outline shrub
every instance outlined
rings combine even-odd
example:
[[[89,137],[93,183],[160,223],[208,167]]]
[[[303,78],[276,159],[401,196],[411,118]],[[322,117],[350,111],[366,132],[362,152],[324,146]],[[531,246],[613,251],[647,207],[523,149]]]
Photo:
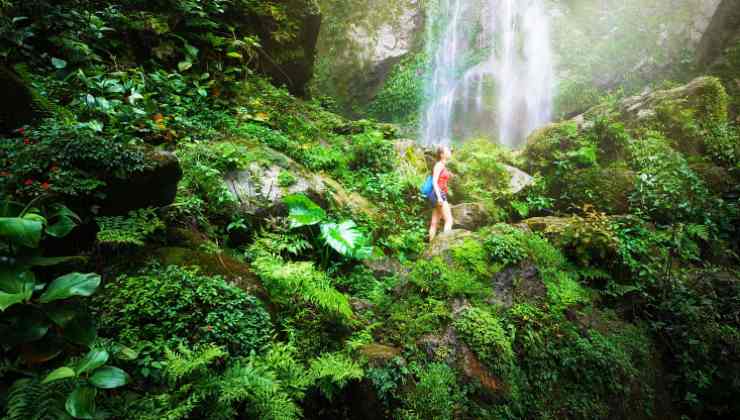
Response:
[[[273,332],[269,315],[261,303],[256,298],[237,288],[226,283],[222,277],[199,275],[197,269],[172,266],[164,268],[153,266],[134,276],[123,276],[105,286],[105,292],[97,299],[101,328],[124,343],[135,345],[141,341],[161,342],[173,348],[180,342],[211,343],[227,347],[233,355],[245,355],[254,350],[260,350],[270,339]]]

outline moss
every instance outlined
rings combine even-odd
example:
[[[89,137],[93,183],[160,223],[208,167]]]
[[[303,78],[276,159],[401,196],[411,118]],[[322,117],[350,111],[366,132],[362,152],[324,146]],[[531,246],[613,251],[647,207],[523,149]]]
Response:
[[[226,255],[220,254],[215,255],[187,248],[173,247],[164,247],[156,250],[152,253],[152,257],[164,266],[173,265],[186,267],[191,266],[199,267],[200,273],[210,276],[215,275],[222,276],[236,286],[265,300],[266,294],[258,278],[251,269],[250,266]]]
[[[507,383],[512,372],[514,365],[514,354],[511,337],[505,329],[502,321],[494,314],[481,308],[473,307],[466,310],[453,324],[455,329],[490,371],[493,375]]]
[[[591,205],[598,210],[613,214],[623,214],[629,212],[629,198],[635,187],[636,174],[622,161],[611,164],[607,168],[596,167],[573,171],[561,181],[561,195],[565,196],[568,200],[561,200],[558,204],[560,209],[565,210],[572,206],[580,207]]]
[[[578,135],[578,127],[575,122],[570,121],[562,123],[551,124],[536,131],[527,139],[527,143],[523,152],[527,167],[527,172],[532,173],[540,172],[544,174],[554,171],[552,163],[555,159],[556,153],[571,149],[576,143]]]
[[[709,73],[720,78],[730,97],[729,106],[731,115],[736,118],[740,115],[740,40],[732,46],[726,49],[721,58],[709,68]]]

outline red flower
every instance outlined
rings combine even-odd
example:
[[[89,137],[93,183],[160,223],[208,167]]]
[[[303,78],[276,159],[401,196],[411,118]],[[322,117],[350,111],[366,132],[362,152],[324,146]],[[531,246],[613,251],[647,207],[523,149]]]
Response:
[[[25,128],[20,128],[16,130],[19,134],[23,135],[25,132]]]
[[[29,145],[27,144],[31,144],[30,140],[27,138],[24,139],[24,144]]]
[[[31,179],[26,179],[24,183],[27,186],[33,185],[34,181]]]
[[[45,189],[43,190],[47,190],[51,187],[50,186],[49,182],[44,182],[41,184],[41,188]]]

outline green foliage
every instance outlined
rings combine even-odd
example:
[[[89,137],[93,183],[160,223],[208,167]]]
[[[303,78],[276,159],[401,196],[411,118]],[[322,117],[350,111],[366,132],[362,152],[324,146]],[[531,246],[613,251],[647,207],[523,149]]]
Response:
[[[502,161],[511,161],[510,156],[495,143],[482,139],[465,143],[460,149],[455,151],[453,159],[450,163],[450,169],[455,175],[451,180],[450,186],[452,190],[454,198],[457,202],[475,202],[482,203],[491,214],[496,214],[495,200],[507,195],[511,177],[506,169],[502,166]]]
[[[283,201],[289,208],[289,218],[292,228],[316,225],[321,223],[320,227],[321,237],[325,244],[341,255],[357,259],[365,259],[370,257],[373,252],[372,246],[368,245],[369,238],[360,231],[354,221],[349,220],[339,223],[330,222],[325,211],[319,206],[304,195],[298,194],[284,197]]]
[[[485,239],[484,245],[492,260],[505,266],[518,263],[526,258],[527,255],[522,243],[524,235],[522,231],[508,225],[498,224],[490,229],[492,230]]]
[[[43,384],[59,381],[69,381],[74,379],[75,387],[66,400],[65,407],[68,414],[75,418],[90,419],[96,417],[96,407],[95,400],[99,389],[107,390],[122,387],[130,381],[128,374],[119,368],[111,366],[104,366],[109,358],[108,351],[93,349],[74,366],[63,366],[53,371],[44,379]]]
[[[28,378],[18,380],[10,387],[7,398],[6,409],[4,420],[55,420],[71,418],[65,409],[64,404],[66,396],[72,388],[69,383],[59,382],[45,384],[38,378]]]
[[[185,342],[196,343],[212,343],[224,346],[234,355],[245,355],[253,351],[259,351],[269,340],[273,332],[269,315],[257,299],[243,291],[225,282],[223,278],[200,275],[195,269],[172,266],[164,268],[153,266],[134,276],[122,276],[106,285],[105,292],[96,300],[101,328],[122,342],[136,347],[140,342],[147,341],[172,346]]]
[[[494,375],[507,383],[514,369],[514,352],[512,346],[512,337],[498,317],[490,312],[477,307],[471,307],[463,312],[461,316],[454,323],[455,329],[490,371]]]
[[[667,145],[664,138],[659,133],[651,133],[650,136],[638,142],[633,142],[630,147],[634,169],[637,173],[635,192],[631,195],[630,200],[633,207],[660,223],[668,223],[681,221],[704,222],[711,215],[713,202],[705,184],[689,167],[686,159]]]
[[[354,316],[347,297],[334,288],[326,274],[316,269],[312,263],[306,262],[287,262],[275,255],[264,254],[257,257],[253,262],[254,271],[259,275],[270,294],[272,301],[288,307],[295,305],[311,304],[328,316],[348,319]]]
[[[423,54],[417,54],[406,58],[396,65],[386,80],[382,88],[374,98],[368,109],[371,116],[383,121],[396,122],[405,122],[414,121],[424,100],[424,90],[423,77],[429,59]]]
[[[79,218],[63,205],[52,205],[47,212],[32,207],[32,202],[24,208],[15,203],[4,201],[0,221],[0,236],[3,240],[0,250],[3,257],[3,264],[0,268],[0,332],[6,337],[1,348],[15,359],[18,355],[28,362],[44,363],[61,355],[66,344],[89,346],[96,338],[97,332],[85,310],[71,303],[81,297],[89,297],[96,291],[101,282],[100,276],[93,273],[85,274],[74,272],[56,277],[37,274],[39,267],[51,267],[75,259],[71,257],[43,258],[39,243],[43,237],[65,237],[73,228]]]
[[[405,398],[404,407],[399,413],[403,418],[412,419],[425,419],[446,420],[453,419],[461,409],[464,398],[459,386],[454,372],[449,366],[439,363],[429,365],[422,369],[415,387]]]
[[[129,212],[128,216],[100,216],[95,219],[100,229],[97,234],[97,241],[102,244],[117,246],[128,245],[139,246],[143,246],[147,238],[155,232],[164,228],[164,224],[157,215],[155,209],[140,209]]]

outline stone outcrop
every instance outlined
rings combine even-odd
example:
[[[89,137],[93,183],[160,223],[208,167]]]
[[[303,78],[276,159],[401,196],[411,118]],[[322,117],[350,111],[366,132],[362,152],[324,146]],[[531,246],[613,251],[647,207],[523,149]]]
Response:
[[[366,107],[384,83],[395,65],[405,57],[419,50],[422,44],[424,12],[420,0],[359,0],[351,2],[328,2],[322,9],[325,21],[318,42],[317,90],[338,100],[342,113],[352,116],[357,116],[357,109]]]
[[[6,133],[31,123],[37,118],[38,114],[34,102],[33,95],[30,89],[18,75],[12,70],[4,66],[0,66],[0,89],[3,93],[3,97],[0,103],[0,133]]]
[[[284,211],[282,200],[285,196],[293,194],[304,194],[320,204],[328,205],[330,201],[337,206],[346,207],[357,213],[361,213],[371,218],[377,217],[377,209],[366,199],[359,194],[347,191],[341,184],[324,174],[310,172],[293,160],[271,149],[270,154],[281,157],[272,163],[254,162],[247,169],[233,172],[226,174],[225,181],[231,194],[237,199],[241,210],[248,214],[259,215],[267,215],[280,213]],[[290,182],[281,181],[281,175],[289,177]]]
[[[740,40],[740,0],[722,0],[717,9],[708,27],[702,37],[697,54],[697,61],[702,66],[707,66],[713,63],[720,58],[724,50]]]
[[[122,215],[132,210],[149,207],[165,207],[173,202],[177,192],[177,186],[183,175],[183,171],[175,154],[170,152],[157,150],[147,145],[146,158],[149,163],[149,168],[142,171],[132,173],[121,179],[117,178],[106,180],[107,186],[105,190],[106,198],[101,205],[101,214],[110,215]]]

